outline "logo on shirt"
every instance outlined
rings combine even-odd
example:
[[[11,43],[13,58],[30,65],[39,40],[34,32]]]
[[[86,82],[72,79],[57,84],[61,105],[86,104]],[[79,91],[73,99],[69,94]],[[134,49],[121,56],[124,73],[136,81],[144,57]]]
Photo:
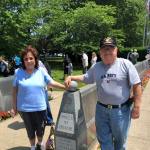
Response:
[[[116,78],[116,74],[103,74],[105,75],[101,75],[101,79],[104,80],[102,79],[106,79],[107,83],[110,83],[111,79],[112,79]]]
[[[116,78],[116,74],[104,74],[106,75],[101,75],[101,79],[108,78]]]

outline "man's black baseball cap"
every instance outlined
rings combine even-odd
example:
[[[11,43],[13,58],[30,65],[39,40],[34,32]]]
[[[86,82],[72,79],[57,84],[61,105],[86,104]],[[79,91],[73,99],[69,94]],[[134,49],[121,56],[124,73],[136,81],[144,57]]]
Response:
[[[100,41],[100,48],[107,46],[109,46],[116,47],[117,45],[115,38],[107,37],[106,38],[102,38]]]

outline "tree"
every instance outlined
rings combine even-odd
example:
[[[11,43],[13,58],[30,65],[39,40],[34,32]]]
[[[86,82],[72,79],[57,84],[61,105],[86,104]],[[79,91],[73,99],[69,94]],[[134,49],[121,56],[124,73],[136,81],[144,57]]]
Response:
[[[0,35],[1,33],[0,40],[0,46],[1,44],[0,50],[3,54],[10,55],[16,53],[22,49],[22,47],[31,41],[32,35],[36,27],[37,28],[38,26],[37,21],[38,13],[38,9],[36,9],[34,8],[35,4],[35,1],[33,0],[12,0],[14,1],[8,0],[3,0],[5,1],[0,1],[0,10],[1,8],[0,15]]]
[[[92,2],[88,2],[90,3],[86,3],[84,7],[79,7],[75,9],[70,9],[70,11],[62,9],[57,9],[62,7],[56,7],[58,8],[54,10],[50,8],[51,12],[49,12],[53,17],[54,18],[49,18],[49,22],[48,20],[38,32],[39,36],[42,37],[45,35],[45,39],[49,39],[49,43],[47,43],[47,49],[50,49],[62,51],[71,51],[75,53],[79,53],[82,50],[97,50],[98,48],[99,42],[99,38],[105,35],[110,35],[112,32],[112,28],[115,23],[115,18],[113,17],[115,13],[115,8],[110,6],[99,6]]]
[[[124,44],[125,47],[140,46],[142,45],[143,34],[144,24],[144,20],[145,6],[144,1],[138,0],[106,0],[108,1],[102,0],[96,0],[97,4],[102,5],[112,5],[116,7],[116,11],[117,11],[115,18],[117,19],[116,24],[114,28],[117,29],[121,29],[125,36],[124,35],[124,39],[125,43]]]
[[[67,17],[67,18],[71,18],[68,22],[69,24],[68,31],[67,29],[68,34],[68,38],[66,42],[67,43],[65,48],[68,49],[72,49],[73,51],[80,50],[78,51],[85,50],[98,50],[99,40],[102,36],[109,35],[112,31],[112,27],[115,23],[115,19],[113,16],[115,13],[115,8],[111,7],[108,7],[98,6],[95,4],[90,2],[85,5],[85,7],[81,8],[77,8],[77,9],[73,11],[72,18],[71,17]],[[114,10],[110,12],[110,10]]]
[[[144,17],[145,19],[144,12],[145,12],[144,7],[144,1],[136,0],[128,0],[126,3],[124,13],[123,26],[123,30],[125,34],[125,46],[127,47],[131,47],[142,46],[143,39],[144,23]]]
[[[42,50],[51,51],[55,51],[64,52],[71,51],[77,53],[83,50],[91,51],[93,50],[97,50],[99,45],[99,39],[103,36],[114,36],[116,37],[120,47],[137,46],[142,45],[142,39],[144,28],[144,1],[138,0],[96,0],[96,4],[94,0],[43,0],[45,1],[37,0],[5,0],[0,2],[0,35],[0,42],[1,46],[0,48],[0,52],[8,54],[13,54],[21,50],[25,45],[30,44],[34,44],[41,53]]]

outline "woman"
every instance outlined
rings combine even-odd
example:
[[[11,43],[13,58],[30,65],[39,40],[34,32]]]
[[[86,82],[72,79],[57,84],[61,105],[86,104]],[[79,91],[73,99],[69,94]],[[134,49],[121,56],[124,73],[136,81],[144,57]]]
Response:
[[[91,65],[92,66],[96,64],[97,60],[97,56],[95,52],[92,52]]]
[[[46,110],[45,89],[44,89],[46,84],[49,86],[58,88],[65,89],[65,86],[53,80],[48,74],[42,67],[39,67],[37,50],[31,46],[27,46],[22,52],[21,56],[22,62],[22,68],[19,68],[15,73],[15,77],[13,83],[13,109],[12,111],[15,115],[18,111],[22,118],[24,122],[28,136],[31,146],[31,150],[40,150],[44,149],[44,146],[42,142],[45,128],[46,112]],[[35,147],[36,138],[37,136],[37,143]]]
[[[8,62],[6,62],[3,56],[0,56],[0,75],[4,76],[2,77],[7,77],[9,73],[8,64]]]

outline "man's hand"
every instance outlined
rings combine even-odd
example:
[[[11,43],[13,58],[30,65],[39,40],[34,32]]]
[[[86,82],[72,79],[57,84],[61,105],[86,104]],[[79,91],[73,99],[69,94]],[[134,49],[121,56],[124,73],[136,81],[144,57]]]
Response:
[[[140,107],[136,107],[134,106],[132,110],[132,111],[131,115],[132,119],[138,119],[140,116]]]
[[[133,86],[133,94],[134,98],[133,101],[134,101],[131,117],[134,119],[136,119],[140,117],[140,112],[141,104],[141,100],[142,92],[141,83],[139,83],[134,85]]]
[[[70,76],[66,77],[66,78],[64,83],[67,88],[69,88],[71,83],[71,76]]]
[[[66,77],[64,84],[65,84],[66,88],[68,88],[69,89],[71,85],[71,82],[72,80],[75,81],[83,82],[84,80],[84,75],[76,75],[74,76],[70,76]]]

